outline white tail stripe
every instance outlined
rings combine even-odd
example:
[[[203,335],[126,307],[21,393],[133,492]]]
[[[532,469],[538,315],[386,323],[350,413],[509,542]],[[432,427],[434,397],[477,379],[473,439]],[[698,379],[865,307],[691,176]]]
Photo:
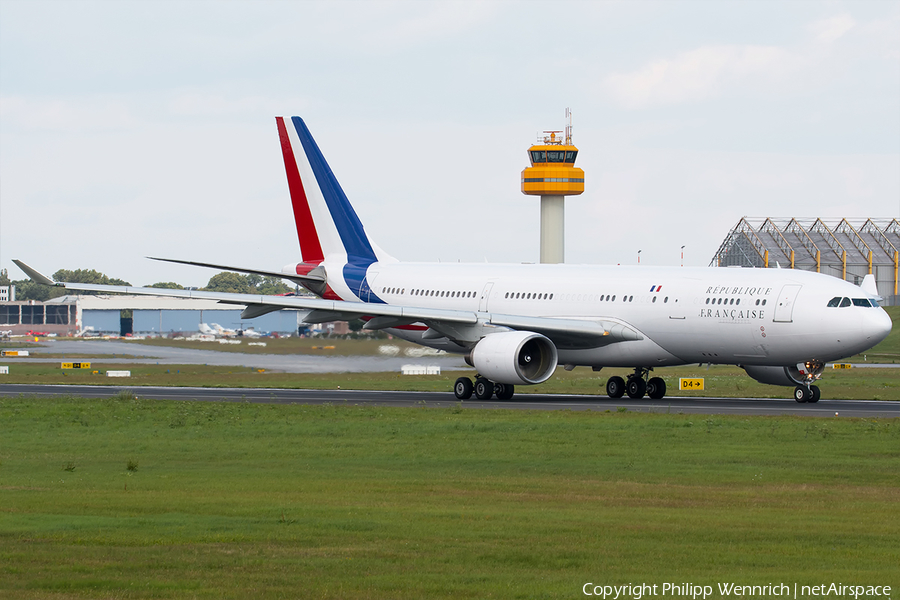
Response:
[[[325,258],[326,262],[345,264],[347,260],[347,254],[335,224],[325,201],[324,196],[294,127],[289,122],[287,131],[301,179],[304,185],[310,210]]]

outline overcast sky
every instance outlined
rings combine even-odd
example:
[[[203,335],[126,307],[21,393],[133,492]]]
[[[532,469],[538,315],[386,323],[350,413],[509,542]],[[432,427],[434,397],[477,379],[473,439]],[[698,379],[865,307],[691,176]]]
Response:
[[[707,266],[727,233],[741,217],[900,218],[900,1],[504,2],[185,2],[0,0],[0,264],[14,280],[25,277],[10,260],[20,258],[48,274],[60,269],[93,268],[138,285],[173,280],[186,285],[205,285],[209,270],[149,262],[144,256],[162,256],[274,269],[300,259],[274,117],[302,115],[373,239],[400,260],[536,262],[539,254],[539,199],[520,194],[520,173],[539,131],[564,129],[566,106],[574,113],[574,139],[586,180],[584,194],[566,200],[566,262],[634,264],[640,249],[642,264],[678,265],[683,244],[686,265]]]

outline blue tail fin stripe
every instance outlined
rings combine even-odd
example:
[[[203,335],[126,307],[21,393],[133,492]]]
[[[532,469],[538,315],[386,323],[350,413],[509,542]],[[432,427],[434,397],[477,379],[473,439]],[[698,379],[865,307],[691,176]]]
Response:
[[[348,256],[348,263],[363,266],[367,266],[377,261],[375,253],[365,233],[362,224],[304,122],[301,118],[294,116],[292,121],[305,152]]]

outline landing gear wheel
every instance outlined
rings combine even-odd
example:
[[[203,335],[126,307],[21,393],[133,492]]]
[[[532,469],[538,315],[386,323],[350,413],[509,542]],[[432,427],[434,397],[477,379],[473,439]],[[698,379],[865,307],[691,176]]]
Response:
[[[816,403],[819,401],[821,393],[818,386],[812,385],[810,388],[811,396],[808,400],[809,403]]]
[[[799,403],[805,403],[809,401],[813,394],[805,387],[801,386],[797,386],[794,391],[794,399]]]
[[[509,400],[513,397],[514,393],[514,385],[510,384],[498,384],[500,383],[494,385],[494,392],[496,396],[499,400]]]
[[[494,391],[494,384],[485,378],[479,378],[475,380],[474,388],[474,392],[477,399],[482,400],[490,400]]]
[[[647,394],[651,399],[658,400],[663,398],[666,393],[666,385],[664,379],[657,377],[653,377],[647,383]]]
[[[647,390],[647,383],[642,378],[632,377],[626,384],[626,392],[630,399],[641,399],[645,394]]]
[[[611,398],[619,398],[623,396],[625,392],[625,382],[623,378],[618,376],[609,377],[606,388],[608,396]]]
[[[459,377],[454,384],[454,393],[457,399],[464,400],[471,398],[474,387],[472,381],[466,377]]]

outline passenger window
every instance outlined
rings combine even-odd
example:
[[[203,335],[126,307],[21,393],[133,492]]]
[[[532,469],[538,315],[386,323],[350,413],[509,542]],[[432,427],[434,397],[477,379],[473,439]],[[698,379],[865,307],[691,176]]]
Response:
[[[851,302],[849,298],[845,297],[843,297],[841,302],[840,307],[847,307],[851,306]]]
[[[841,297],[836,297],[834,298],[833,298],[828,302],[827,307],[838,307],[841,301]]]

